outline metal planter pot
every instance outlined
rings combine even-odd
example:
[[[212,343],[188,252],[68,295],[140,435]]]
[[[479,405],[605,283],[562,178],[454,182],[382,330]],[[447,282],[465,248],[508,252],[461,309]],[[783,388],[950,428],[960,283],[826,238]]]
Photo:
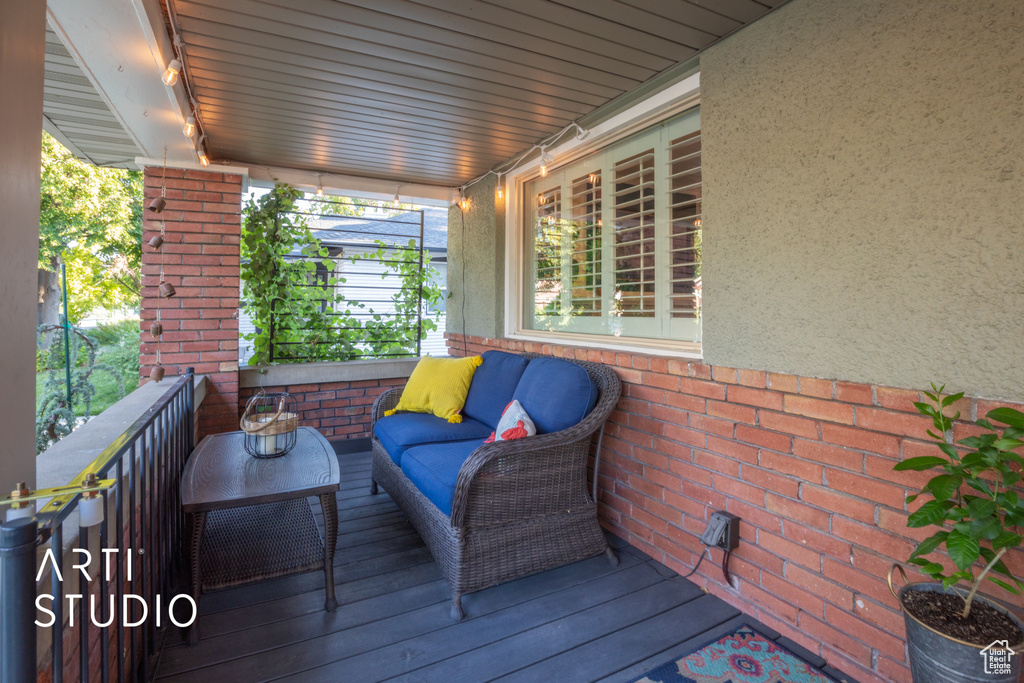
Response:
[[[1021,661],[1024,656],[1024,642],[1009,645],[1014,653],[1010,658],[1010,671],[994,673],[986,670],[986,656],[981,652],[989,646],[971,644],[943,634],[926,625],[908,612],[903,606],[903,595],[912,591],[965,594],[953,588],[947,590],[937,583],[916,583],[904,585],[897,593],[893,587],[890,569],[889,581],[890,589],[899,601],[904,616],[912,676],[914,683],[1018,683],[1020,679]],[[981,601],[1006,614],[1024,631],[1024,624],[1014,615],[998,604],[978,594],[974,601]]]

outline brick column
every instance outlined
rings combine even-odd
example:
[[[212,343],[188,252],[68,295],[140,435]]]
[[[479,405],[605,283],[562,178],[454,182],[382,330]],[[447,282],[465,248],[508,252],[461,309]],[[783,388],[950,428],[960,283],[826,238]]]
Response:
[[[237,174],[168,168],[166,172],[166,208],[159,216],[146,209],[142,250],[142,325],[140,369],[141,383],[149,381],[151,369],[159,362],[168,377],[180,375],[187,366],[208,377],[210,384],[199,414],[199,436],[238,429],[238,352],[239,256],[242,177]],[[146,167],[145,172],[145,203],[159,195],[164,171],[159,167]],[[175,288],[176,296],[165,299],[158,294],[162,265],[164,280]],[[160,233],[161,219],[165,222],[164,244],[157,250],[148,245],[149,240]],[[164,331],[158,338],[150,334],[150,327],[158,318]]]

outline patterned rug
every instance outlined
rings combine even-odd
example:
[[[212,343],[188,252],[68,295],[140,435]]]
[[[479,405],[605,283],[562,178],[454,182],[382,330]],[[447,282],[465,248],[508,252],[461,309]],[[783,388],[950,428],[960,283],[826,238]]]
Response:
[[[835,683],[835,680],[747,625],[743,625],[731,633],[695,650],[691,653],[660,666],[637,679],[632,683]]]

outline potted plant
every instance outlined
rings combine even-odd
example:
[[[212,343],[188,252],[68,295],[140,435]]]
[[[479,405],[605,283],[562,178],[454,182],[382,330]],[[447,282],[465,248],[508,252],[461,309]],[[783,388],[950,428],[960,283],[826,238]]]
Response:
[[[1024,414],[1011,408],[997,408],[974,423],[984,431],[959,441],[961,451],[952,443],[951,429],[960,412],[947,417],[946,410],[964,396],[962,392],[946,396],[932,383],[932,392],[923,392],[929,402],[914,403],[919,412],[931,418],[935,429],[927,432],[936,442],[941,455],[914,457],[897,464],[894,470],[939,471],[918,493],[907,497],[908,504],[926,493],[931,498],[908,517],[909,528],[940,527],[936,533],[919,543],[908,560],[938,582],[906,584],[896,595],[904,612],[912,673],[915,681],[1018,681],[1024,649],[1024,625],[1010,611],[977,592],[985,579],[1018,596],[1024,589],[1024,584],[1010,572],[1002,559],[1006,552],[1021,546],[1024,521],[1024,500],[1015,488],[1022,478],[1023,457],[1015,451],[1024,445]],[[948,573],[944,565],[926,556],[944,548],[955,568]],[[892,568],[888,581],[892,590]]]

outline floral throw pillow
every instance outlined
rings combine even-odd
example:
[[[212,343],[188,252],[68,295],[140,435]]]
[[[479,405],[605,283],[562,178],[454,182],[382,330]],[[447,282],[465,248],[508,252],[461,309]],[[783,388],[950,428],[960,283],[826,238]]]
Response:
[[[532,420],[516,399],[506,406],[496,428],[484,443],[491,443],[497,441],[519,439],[536,434],[536,428]]]

